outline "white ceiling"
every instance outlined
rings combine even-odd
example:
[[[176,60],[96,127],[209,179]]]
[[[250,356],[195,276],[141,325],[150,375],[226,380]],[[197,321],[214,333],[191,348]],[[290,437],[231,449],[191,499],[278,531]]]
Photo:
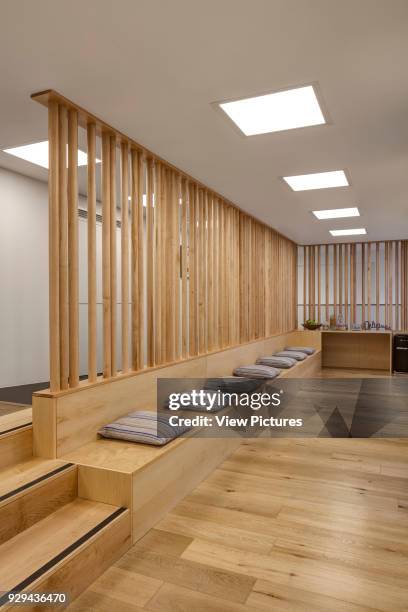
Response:
[[[0,148],[47,138],[46,109],[29,99],[32,92],[52,88],[67,96],[299,243],[337,242],[327,231],[334,228],[367,227],[367,240],[408,238],[408,0],[129,0],[2,0],[0,19]],[[240,135],[211,103],[221,100],[243,97],[316,82],[332,124],[246,138]],[[352,187],[295,193],[281,180],[282,176],[346,168],[351,178]],[[317,221],[310,210],[357,206],[361,209],[361,219]],[[1,153],[0,165],[46,180],[47,172]]]

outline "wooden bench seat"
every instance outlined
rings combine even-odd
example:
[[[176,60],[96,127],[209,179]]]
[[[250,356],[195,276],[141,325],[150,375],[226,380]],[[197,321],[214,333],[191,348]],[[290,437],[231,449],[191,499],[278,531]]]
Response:
[[[281,371],[281,373],[278,378],[309,378],[320,371],[321,367],[321,349],[317,349],[312,355],[308,356],[305,360],[297,362],[293,367]]]
[[[163,447],[159,447],[111,439],[97,439],[64,456],[63,460],[78,464],[78,495],[83,498],[130,508],[132,520],[132,538],[134,542],[141,537],[202,480],[239,445],[240,441],[237,437],[224,438],[196,437],[192,435],[174,440]]]

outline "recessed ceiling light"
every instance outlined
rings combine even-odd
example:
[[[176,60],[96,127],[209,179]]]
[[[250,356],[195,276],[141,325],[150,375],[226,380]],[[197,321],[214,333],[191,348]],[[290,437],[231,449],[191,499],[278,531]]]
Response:
[[[339,187],[348,186],[349,184],[346,176],[343,170],[337,170],[339,171],[334,171],[300,175],[283,177],[289,186],[295,191],[309,190],[318,189]]]
[[[364,228],[360,228],[358,229],[354,229],[334,230],[330,230],[330,234],[333,236],[340,236],[359,235],[363,235],[367,234],[366,229]]]
[[[268,133],[298,128],[326,123],[312,85],[283,91],[219,104],[220,108],[224,111],[246,136]]]
[[[350,208],[344,208],[336,209],[322,210],[312,211],[315,216],[320,220],[337,218],[352,217],[361,216],[357,207],[352,207]]]
[[[49,168],[49,150],[48,141],[43,141],[32,144],[4,149],[4,152],[12,155],[34,164],[35,164],[47,169]],[[78,166],[82,166],[87,165],[87,154],[78,148]],[[100,163],[101,159],[95,159],[96,163]]]

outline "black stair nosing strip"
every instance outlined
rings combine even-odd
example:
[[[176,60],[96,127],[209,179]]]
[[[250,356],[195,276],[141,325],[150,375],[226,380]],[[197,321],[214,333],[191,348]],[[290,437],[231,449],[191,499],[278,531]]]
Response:
[[[14,587],[0,596],[0,607],[9,601],[9,595],[13,593],[17,593],[22,591],[28,587],[31,583],[40,578],[54,566],[63,560],[88,540],[95,535],[115,519],[128,509],[124,507],[118,508],[111,514],[59,553]]]
[[[32,480],[0,496],[0,502],[1,502],[41,482],[75,465],[75,464],[71,463],[67,463],[63,465],[56,468],[55,469]]]
[[[32,427],[32,421],[9,429],[4,431],[0,432],[0,437],[11,432],[18,430],[31,425]]]

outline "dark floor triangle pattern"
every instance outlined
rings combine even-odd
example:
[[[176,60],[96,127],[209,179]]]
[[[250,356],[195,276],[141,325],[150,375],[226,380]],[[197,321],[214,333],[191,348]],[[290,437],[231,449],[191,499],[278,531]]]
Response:
[[[333,411],[329,417],[325,422],[324,427],[318,435],[318,437],[328,437],[328,435],[331,437],[350,438],[352,437],[351,433],[348,427],[337,406]]]

